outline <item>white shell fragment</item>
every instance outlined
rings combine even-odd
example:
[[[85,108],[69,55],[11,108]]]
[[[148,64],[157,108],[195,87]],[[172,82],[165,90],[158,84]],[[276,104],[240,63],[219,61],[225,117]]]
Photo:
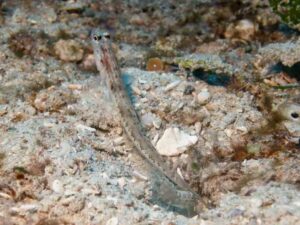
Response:
[[[182,131],[177,128],[170,128],[166,129],[163,135],[158,142],[156,148],[159,153],[159,154],[167,156],[175,156],[180,154],[186,151],[189,147],[193,145],[198,141],[198,137],[190,135]]]
[[[119,221],[117,217],[113,217],[109,219],[106,223],[106,225],[118,225],[119,223]]]
[[[181,82],[181,80],[177,80],[169,84],[165,87],[164,91],[167,92],[173,89],[178,86]]]
[[[62,193],[64,192],[64,188],[62,182],[58,180],[54,180],[52,184],[52,190],[56,193]]]

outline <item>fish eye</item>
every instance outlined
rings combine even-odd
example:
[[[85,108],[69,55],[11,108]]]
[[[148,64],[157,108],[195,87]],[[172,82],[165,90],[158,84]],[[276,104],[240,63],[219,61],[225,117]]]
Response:
[[[97,36],[96,35],[92,38],[96,41],[97,41],[101,40],[102,36],[101,35]]]
[[[106,33],[104,35],[105,38],[110,39],[110,34]]]
[[[295,112],[294,112],[292,113],[291,114],[292,118],[296,119],[299,118],[299,114]]]

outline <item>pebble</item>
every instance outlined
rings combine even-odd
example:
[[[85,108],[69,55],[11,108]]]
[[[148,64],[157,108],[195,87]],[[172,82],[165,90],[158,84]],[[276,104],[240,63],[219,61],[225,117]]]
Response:
[[[65,3],[63,7],[61,9],[70,13],[82,12],[84,10],[85,6],[83,3],[79,2],[76,2],[70,1],[66,3]]]
[[[34,204],[25,204],[23,205],[22,205],[18,207],[12,207],[11,210],[12,212],[20,214],[24,214],[26,212],[31,213],[35,213],[38,209],[39,208],[38,205]]]
[[[152,113],[147,113],[141,116],[141,118],[142,124],[147,128],[151,128],[153,126],[154,116]]]
[[[121,189],[123,190],[126,184],[126,179],[123,177],[122,177],[118,179],[118,183]]]
[[[136,86],[133,85],[131,88],[132,88],[132,90],[136,95],[141,96],[142,95],[142,91]]]
[[[195,129],[196,133],[200,134],[199,133],[201,132],[202,128],[202,124],[200,122],[196,122],[194,126],[195,126]]]
[[[173,89],[178,86],[181,82],[181,80],[176,80],[178,81],[175,81],[167,85],[164,89],[165,92],[167,92]]]
[[[119,223],[119,221],[117,217],[113,217],[109,219],[106,223],[106,225],[118,225]]]
[[[159,129],[161,125],[161,123],[162,123],[160,118],[158,118],[155,114],[151,113],[144,113],[146,114],[142,115],[141,120],[143,124],[146,128],[149,128],[156,127],[154,128]]]
[[[134,25],[141,26],[145,25],[149,23],[149,19],[147,15],[148,14],[142,13],[140,14],[136,14],[132,15],[129,21],[130,24]]]
[[[162,123],[161,119],[157,117],[158,118],[155,118],[153,122],[153,126],[157,129],[159,129],[160,128]]]
[[[197,96],[197,101],[200,105],[204,105],[208,103],[211,97],[211,94],[206,90],[202,90]]]
[[[75,126],[77,131],[86,132],[84,131],[88,132],[92,132],[92,133],[96,132],[96,129],[88,126],[86,126],[82,124],[76,124]]]
[[[52,184],[52,190],[57,193],[62,193],[64,192],[64,188],[62,182],[58,180],[54,180]]]
[[[245,19],[239,21],[235,28],[238,33],[240,38],[246,40],[250,41],[253,37],[256,31],[256,28],[253,22],[249,20]]]
[[[248,144],[247,147],[247,151],[249,154],[253,154],[255,155],[259,154],[259,153],[261,150],[261,145],[259,144]]]
[[[47,98],[43,96],[37,96],[35,100],[34,101],[34,105],[39,111],[44,112],[46,109],[47,108],[46,103]]]
[[[179,128],[170,128],[166,129],[163,135],[157,143],[156,147],[159,154],[169,156],[175,156],[180,154],[186,151],[189,147],[193,145],[198,141],[198,137],[197,136],[193,136],[188,134],[183,131],[179,130]]]
[[[151,141],[153,145],[156,145],[159,139],[159,134],[156,134],[152,140],[153,141]]]
[[[257,28],[255,25],[251,20],[244,19],[239,21],[238,22],[236,25],[232,24],[229,25],[226,30],[224,34],[226,38],[239,38],[243,40],[250,41],[254,36],[257,29]]]
[[[227,137],[231,137],[233,135],[234,131],[235,130],[229,129],[225,129],[224,131],[227,136]]]
[[[283,123],[286,128],[291,135],[294,136],[300,137],[300,124],[294,122],[288,121],[284,121]]]
[[[68,87],[69,89],[74,90],[82,90],[82,85],[78,84],[69,84]]]
[[[122,137],[124,136],[120,136],[120,137],[115,138],[113,141],[114,144],[118,146],[121,145],[123,145],[125,142],[124,138]]]
[[[243,215],[245,211],[246,210],[242,210],[238,208],[235,208],[229,211],[229,217],[233,218],[239,216],[243,216]]]
[[[10,199],[14,198],[12,196],[6,193],[2,192],[0,192],[0,198]]]

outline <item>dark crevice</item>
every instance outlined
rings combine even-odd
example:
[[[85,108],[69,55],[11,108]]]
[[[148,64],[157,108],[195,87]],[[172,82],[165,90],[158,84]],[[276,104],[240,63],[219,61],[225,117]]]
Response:
[[[284,65],[280,62],[275,65],[271,67],[270,72],[273,73],[281,73],[281,72],[285,73],[289,76],[296,79],[298,81],[300,81],[300,62],[295,63],[294,65],[290,67]]]
[[[200,68],[200,69],[195,70],[192,72],[194,77],[196,77],[196,78],[204,81],[210,85],[217,86],[227,86],[230,84],[231,80],[231,79],[228,75],[222,74],[218,74],[214,72],[210,72],[204,71],[204,70]]]

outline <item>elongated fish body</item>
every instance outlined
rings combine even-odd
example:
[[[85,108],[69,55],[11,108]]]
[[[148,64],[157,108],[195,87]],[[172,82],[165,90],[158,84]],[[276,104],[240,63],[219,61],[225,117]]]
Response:
[[[176,173],[171,170],[165,163],[162,157],[158,153],[155,148],[151,143],[149,139],[144,136],[143,128],[140,120],[131,102],[128,94],[121,78],[121,73],[115,56],[113,52],[109,33],[94,29],[91,36],[97,69],[99,70],[102,82],[108,89],[109,93],[107,93],[117,107],[121,118],[122,126],[126,134],[138,152],[151,166],[151,188],[154,201],[161,203],[161,204],[176,210],[188,216],[195,215],[195,209],[199,196],[191,190],[191,189],[183,179]]]

